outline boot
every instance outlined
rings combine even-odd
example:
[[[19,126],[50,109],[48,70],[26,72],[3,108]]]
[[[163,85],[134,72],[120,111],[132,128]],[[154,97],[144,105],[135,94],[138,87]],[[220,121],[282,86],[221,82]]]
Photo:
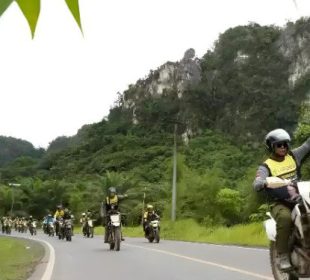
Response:
[[[278,258],[279,262],[279,269],[284,272],[286,272],[292,270],[293,267],[292,266],[290,262],[290,259],[288,254],[286,253],[282,253],[284,254],[279,254]]]

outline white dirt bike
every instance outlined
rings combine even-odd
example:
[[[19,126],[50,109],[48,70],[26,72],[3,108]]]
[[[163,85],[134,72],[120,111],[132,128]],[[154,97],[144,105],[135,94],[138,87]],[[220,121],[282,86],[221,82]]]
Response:
[[[268,239],[270,240],[270,258],[273,275],[275,280],[297,280],[300,278],[306,278],[310,277],[310,181],[297,182],[297,187],[299,195],[291,215],[294,226],[291,235],[289,239],[290,259],[293,269],[288,272],[282,272],[278,266],[278,256],[275,244],[276,236],[276,222],[268,211],[267,215],[271,218],[264,222],[264,224]],[[284,186],[288,184],[288,180],[283,180],[277,177],[268,177],[267,179],[268,187],[275,188]]]
[[[120,212],[113,210],[114,211],[110,211],[109,216],[110,217],[108,225],[108,241],[110,248],[110,250],[114,250],[118,251],[120,250],[121,236],[121,216]]]

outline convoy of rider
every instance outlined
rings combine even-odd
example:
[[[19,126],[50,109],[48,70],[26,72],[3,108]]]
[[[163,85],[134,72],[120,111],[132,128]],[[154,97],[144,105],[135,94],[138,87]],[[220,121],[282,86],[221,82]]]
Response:
[[[258,167],[253,186],[256,191],[263,191],[269,199],[270,210],[269,215],[270,219],[265,222],[267,236],[271,240],[270,255],[272,271],[276,280],[288,279],[293,280],[310,276],[310,200],[310,182],[301,181],[300,170],[304,159],[310,155],[310,137],[302,145],[294,149],[290,149],[290,136],[284,129],[276,129],[269,132],[265,138],[265,145],[270,157]],[[123,239],[121,227],[121,214],[118,209],[119,202],[128,195],[118,195],[115,187],[109,187],[105,201],[101,203],[100,215],[105,227],[104,242],[109,244],[111,250],[120,250],[120,243]],[[42,224],[43,232],[51,236],[55,235],[60,239],[70,241],[73,234],[74,217],[68,209],[58,205],[55,214],[48,214],[43,220]],[[17,232],[25,233],[28,229],[31,235],[36,235],[37,221],[30,216],[28,218],[7,216],[1,218],[1,230],[3,234],[10,234],[13,227]],[[154,210],[153,206],[149,204],[142,216],[142,224],[145,237],[151,242],[160,242],[160,217]],[[82,229],[83,237],[94,237],[94,230],[92,214],[89,210],[81,214],[80,222]]]
[[[21,217],[3,216],[1,219],[1,230],[2,234],[11,234],[13,228],[18,233],[27,233],[28,231],[32,235],[37,235],[37,227],[40,225],[44,233],[49,236],[55,236],[60,240],[64,239],[68,241],[71,241],[74,234],[74,227],[75,217],[68,208],[61,205],[57,205],[55,213],[50,213],[44,217],[41,221],[34,219],[31,215],[27,217]],[[102,202],[100,209],[100,217],[105,228],[104,239],[104,243],[109,243],[111,250],[120,250],[120,241],[124,241],[121,228],[121,214],[118,208],[120,201],[128,197],[126,194],[124,195],[117,194],[116,187],[110,187],[104,202]],[[146,210],[143,214],[143,229],[146,237],[151,242],[159,242],[160,218],[158,214],[154,211],[154,207],[148,203]],[[94,238],[94,224],[95,220],[94,215],[89,209],[81,214],[80,219],[75,222],[80,223],[82,235],[87,238]]]

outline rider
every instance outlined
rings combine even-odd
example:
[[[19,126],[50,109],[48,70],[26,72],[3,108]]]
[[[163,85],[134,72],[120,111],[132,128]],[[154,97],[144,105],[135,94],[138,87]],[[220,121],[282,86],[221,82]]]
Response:
[[[274,176],[283,179],[293,180],[300,179],[300,169],[302,161],[306,156],[310,154],[310,137],[300,147],[290,150],[290,145],[291,137],[284,129],[276,129],[269,132],[265,138],[265,144],[267,149],[270,154],[269,158],[262,164],[258,168],[253,186],[256,191],[264,190],[272,201],[271,208],[272,217],[276,220],[276,228],[277,232],[276,239],[276,248],[278,253],[279,263],[279,268],[283,271],[289,271],[292,267],[290,262],[288,242],[293,224],[291,218],[291,212],[294,206],[294,201],[298,196],[297,191],[293,183],[290,183],[286,186],[274,189],[268,187],[266,179],[267,177]]]
[[[83,212],[81,217],[80,219],[80,223],[82,226],[82,232],[85,237],[86,235],[86,228],[87,218],[86,213]]]
[[[59,229],[59,219],[63,218],[64,214],[64,211],[62,205],[57,205],[57,208],[55,213],[54,216],[56,228],[55,227],[56,235],[58,235]]]
[[[143,229],[145,234],[145,238],[149,233],[149,225],[151,221],[155,220],[159,220],[160,218],[160,216],[154,211],[154,207],[152,205],[148,204],[144,213],[143,218]]]
[[[110,217],[109,212],[112,210],[118,210],[119,201],[127,197],[127,195],[118,195],[115,187],[110,187],[108,190],[108,194],[106,197],[106,198],[105,202],[102,202],[101,213],[106,219],[105,220],[105,231],[104,242],[107,243],[108,243],[108,224],[110,221]],[[122,241],[124,241],[123,237],[122,236]]]

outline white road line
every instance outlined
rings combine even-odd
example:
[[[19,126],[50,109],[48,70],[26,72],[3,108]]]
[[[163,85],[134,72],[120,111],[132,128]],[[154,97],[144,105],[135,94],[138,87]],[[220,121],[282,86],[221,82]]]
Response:
[[[237,272],[243,274],[255,277],[259,279],[272,280],[273,280],[273,278],[259,274],[244,270],[229,266],[224,265],[217,263],[207,261],[200,259],[189,257],[184,255],[178,254],[171,252],[157,249],[149,248],[141,246],[129,244],[124,244],[124,245],[132,247],[153,251],[164,254],[173,256],[200,263],[217,267],[231,271]]]
[[[12,235],[12,237],[18,238],[27,239],[34,241],[37,241],[45,244],[48,248],[49,252],[47,264],[43,276],[42,274],[41,280],[50,280],[52,276],[54,266],[55,262],[55,251],[51,244],[48,242],[44,240],[37,238],[25,236]],[[30,277],[31,279],[31,276]]]
[[[33,240],[37,240],[45,244],[49,249],[49,256],[47,265],[44,273],[41,279],[42,280],[50,280],[52,276],[54,266],[55,262],[55,251],[51,244],[49,242],[39,239],[35,239]]]

